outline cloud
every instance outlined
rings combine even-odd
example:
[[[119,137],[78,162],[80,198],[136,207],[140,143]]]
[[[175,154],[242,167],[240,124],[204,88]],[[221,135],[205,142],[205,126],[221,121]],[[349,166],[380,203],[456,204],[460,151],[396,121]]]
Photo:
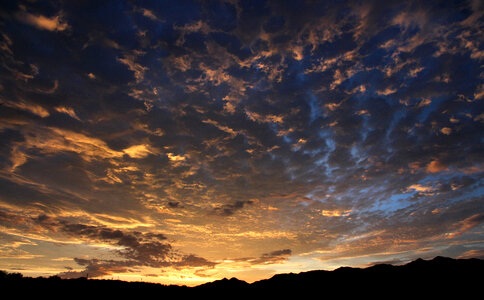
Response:
[[[331,111],[333,111],[337,109],[342,103],[329,103],[325,104],[325,106],[326,107]]]
[[[143,80],[144,73],[148,70],[148,67],[142,65],[138,63],[136,63],[136,54],[127,54],[122,58],[118,58],[119,61],[124,64],[127,65],[130,70],[134,72],[136,80],[140,81]]]
[[[322,210],[321,213],[323,216],[328,217],[333,217],[348,216],[351,212],[351,210]]]
[[[432,160],[426,167],[426,171],[430,173],[436,173],[449,170],[448,169],[448,167],[443,163],[439,160]]]
[[[65,152],[73,152],[78,154],[88,161],[95,159],[100,159],[113,158],[122,156],[122,153],[112,150],[102,141],[96,138],[92,138],[81,134],[56,128],[46,128],[43,130],[34,130],[27,138],[25,142],[22,146],[23,149],[37,149],[43,153],[48,154],[53,154]],[[22,152],[18,152],[16,156],[13,157],[13,164],[16,168],[27,162],[29,156],[20,156],[21,157],[26,157],[19,162],[17,158],[22,154]]]
[[[59,276],[69,278],[85,276],[97,277],[114,273],[126,272],[135,267],[146,266],[157,268],[169,267],[180,268],[213,267],[216,263],[212,262],[193,254],[181,254],[174,250],[170,244],[166,242],[167,238],[164,234],[150,232],[146,233],[135,231],[128,232],[117,229],[113,229],[103,226],[88,225],[80,223],[73,223],[63,220],[56,219],[45,215],[40,215],[32,220],[37,224],[51,231],[57,231],[74,238],[81,239],[89,243],[96,242],[103,242],[119,247],[114,253],[124,259],[120,260],[88,259],[74,258],[74,262],[86,268],[82,271],[70,271],[59,274]]]
[[[267,253],[262,254],[259,258],[249,260],[250,263],[254,265],[261,265],[274,264],[281,263],[287,260],[288,258],[292,253],[293,252],[289,249],[281,249],[283,250],[278,250]]]
[[[134,145],[130,147],[123,150],[123,152],[133,158],[142,158],[147,156],[148,155],[153,153],[148,145],[142,144],[140,145]]]
[[[409,190],[413,190],[419,192],[431,192],[435,189],[434,188],[433,186],[424,186],[420,184],[413,184],[406,189]]]
[[[154,13],[152,11],[145,8],[141,8],[140,10],[143,16],[144,16],[153,20],[157,21],[158,19]]]
[[[283,119],[281,116],[271,115],[262,115],[255,112],[246,111],[246,113],[250,120],[263,123],[266,122],[279,123],[283,123]]]
[[[383,90],[378,90],[377,93],[378,95],[382,95],[386,96],[392,94],[394,94],[397,90],[398,89],[387,88]]]
[[[74,261],[79,265],[84,267],[85,269],[81,271],[70,271],[62,272],[57,275],[63,278],[78,278],[82,277],[91,278],[99,277],[116,273],[124,273],[129,271],[131,264],[124,261],[107,260],[101,261],[97,259],[88,259],[74,258]]]
[[[477,121],[475,122],[479,121],[483,123],[484,123],[484,113],[480,114],[478,116],[474,117],[474,121]]]
[[[37,28],[42,30],[53,31],[63,31],[69,28],[69,25],[65,21],[61,15],[51,16],[53,17],[48,17],[41,15],[37,15],[29,13],[25,11],[21,11],[16,14],[17,19],[22,22],[33,26]]]
[[[177,162],[183,161],[187,158],[186,157],[182,155],[178,155],[171,153],[167,153],[168,158],[172,161]]]
[[[230,216],[234,214],[235,212],[244,208],[244,206],[253,204],[254,203],[251,199],[246,201],[236,201],[235,203],[231,204],[226,204],[221,206],[214,209],[214,213],[221,216]]]
[[[448,127],[444,127],[440,130],[443,134],[448,135],[450,135],[452,133],[452,129]]]
[[[66,114],[71,117],[75,119],[80,121],[79,117],[76,114],[73,108],[63,106],[59,106],[54,108],[57,112]]]
[[[49,111],[40,105],[27,101],[21,99],[18,101],[5,101],[0,100],[0,103],[8,107],[10,107],[21,110],[26,111],[42,118],[47,118],[45,117],[51,116],[50,115]]]
[[[454,223],[454,227],[457,227],[457,230],[453,232],[446,235],[447,238],[455,238],[478,226],[482,223],[484,222],[484,215],[482,214],[475,214],[471,216],[455,224]]]
[[[474,250],[470,250],[462,254],[457,258],[461,259],[465,259],[476,258],[483,259],[484,257],[484,250],[482,249],[476,249]]]

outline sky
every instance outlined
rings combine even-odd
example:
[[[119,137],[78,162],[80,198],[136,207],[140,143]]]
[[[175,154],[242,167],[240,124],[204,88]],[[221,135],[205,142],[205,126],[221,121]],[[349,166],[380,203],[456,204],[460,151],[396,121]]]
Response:
[[[0,11],[0,269],[30,276],[48,276],[101,278],[192,285],[232,276],[251,282],[281,273],[336,269],[341,266],[364,267],[379,263],[401,264],[418,258],[429,259],[439,255],[456,258],[484,257],[484,3],[480,1],[45,1],[1,1]]]

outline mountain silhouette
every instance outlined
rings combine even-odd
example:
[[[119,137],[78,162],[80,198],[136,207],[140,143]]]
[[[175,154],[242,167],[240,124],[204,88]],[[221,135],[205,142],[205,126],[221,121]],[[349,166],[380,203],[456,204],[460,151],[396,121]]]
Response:
[[[289,289],[304,290],[314,290],[320,287],[329,288],[347,293],[359,293],[382,292],[389,293],[397,291],[403,292],[408,291],[431,291],[438,293],[446,289],[462,289],[462,291],[477,289],[482,285],[482,277],[484,269],[484,261],[477,259],[456,260],[451,258],[437,257],[428,261],[420,259],[401,266],[396,266],[385,264],[381,264],[362,269],[358,268],[341,267],[333,271],[312,271],[295,274],[278,274],[269,279],[258,281],[251,284],[251,288],[281,290]]]
[[[112,297],[127,298],[140,297],[161,298],[169,296],[198,296],[202,295],[222,297],[247,296],[288,297],[295,294],[301,297],[317,295],[319,299],[331,296],[351,297],[370,296],[377,298],[390,298],[403,296],[412,297],[430,296],[430,297],[456,295],[460,298],[464,298],[482,290],[482,280],[484,273],[484,260],[478,259],[455,259],[443,257],[436,257],[431,260],[418,259],[403,265],[378,264],[367,268],[358,268],[342,267],[332,271],[319,270],[297,273],[277,274],[270,278],[254,282],[250,284],[236,278],[218,280],[193,287],[159,284],[143,282],[128,282],[116,280],[101,280],[81,278],[77,279],[61,279],[56,276],[45,278],[41,277],[35,278],[25,277],[18,273],[7,273],[0,270],[0,290],[5,293],[13,291],[16,296],[48,295],[52,297],[66,297],[74,295],[89,297]]]
[[[226,278],[207,283],[197,286],[197,288],[214,288],[221,289],[219,288],[226,289],[236,289],[247,288],[251,285],[250,284],[244,281],[240,280],[236,278],[231,278],[230,280]]]

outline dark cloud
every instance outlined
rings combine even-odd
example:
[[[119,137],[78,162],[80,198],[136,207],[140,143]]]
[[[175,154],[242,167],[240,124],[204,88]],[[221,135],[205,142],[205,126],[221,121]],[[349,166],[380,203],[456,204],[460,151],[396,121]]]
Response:
[[[175,202],[172,201],[168,202],[168,205],[173,208],[177,208],[181,207],[179,202]]]
[[[115,272],[126,272],[129,270],[130,264],[123,261],[115,261],[111,260],[105,261],[101,261],[97,259],[86,259],[74,258],[74,261],[79,265],[86,269],[82,271],[69,271],[63,272],[57,275],[63,278],[77,278],[81,277],[92,278],[98,277],[106,275],[110,275]]]
[[[223,216],[229,216],[233,215],[236,211],[243,209],[245,205],[249,205],[254,203],[250,200],[247,201],[236,201],[235,203],[231,204],[226,204],[220,207],[215,208],[214,211],[217,214]]]
[[[288,258],[292,253],[293,252],[289,249],[282,249],[284,250],[279,250],[273,251],[269,253],[265,253],[263,254],[258,258],[250,260],[251,265],[252,264],[267,264],[280,263],[288,259]]]
[[[212,267],[217,264],[194,254],[182,254],[174,250],[170,244],[166,242],[166,238],[163,234],[147,233],[142,233],[137,231],[127,232],[102,226],[96,226],[76,223],[72,223],[68,221],[56,219],[45,215],[40,215],[33,219],[34,223],[55,232],[61,232],[67,235],[90,242],[105,242],[112,245],[121,247],[120,250],[112,251],[123,259],[121,260],[89,259],[73,258],[78,265],[85,267],[84,271],[70,271],[59,274],[63,277],[75,277],[88,276],[95,277],[112,274],[118,272],[127,272],[135,268],[145,266],[158,268],[167,267],[183,268]]]

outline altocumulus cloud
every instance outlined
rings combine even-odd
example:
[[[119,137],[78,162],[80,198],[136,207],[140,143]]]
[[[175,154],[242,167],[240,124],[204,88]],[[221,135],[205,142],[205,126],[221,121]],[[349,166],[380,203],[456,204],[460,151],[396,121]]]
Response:
[[[401,3],[374,1],[175,1],[147,1],[40,1],[10,1],[1,5],[0,16],[0,224],[5,232],[4,245],[17,236],[31,240],[29,247],[19,242],[15,251],[25,257],[37,257],[41,252],[56,260],[52,246],[67,240],[87,245],[106,244],[109,258],[77,255],[68,267],[83,270],[64,272],[63,276],[100,276],[149,268],[210,269],[215,275],[224,273],[222,259],[250,258],[254,264],[271,267],[301,256],[313,263],[367,264],[376,261],[399,261],[417,256],[435,256],[448,249],[456,257],[480,252],[482,224],[484,101],[482,13],[481,1],[408,1]],[[34,240],[50,241],[51,246],[32,246]]]

